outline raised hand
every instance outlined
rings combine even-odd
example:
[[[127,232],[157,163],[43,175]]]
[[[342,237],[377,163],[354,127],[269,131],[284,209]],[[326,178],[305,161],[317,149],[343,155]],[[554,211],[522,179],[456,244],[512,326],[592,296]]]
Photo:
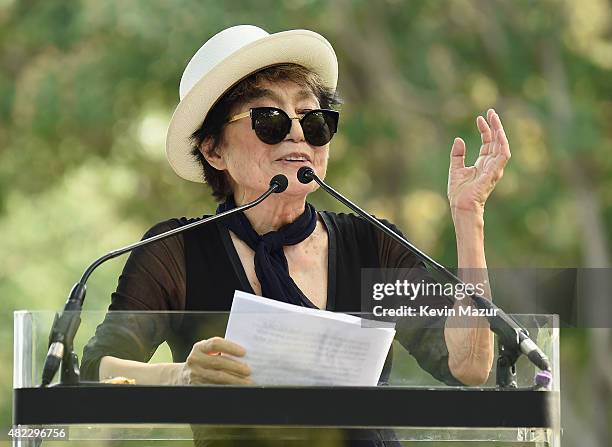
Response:
[[[499,117],[493,109],[488,109],[486,121],[482,116],[477,116],[476,123],[480,133],[482,142],[478,159],[473,166],[465,166],[466,144],[461,138],[455,138],[451,150],[447,195],[449,200],[452,212],[463,211],[482,213],[487,199],[497,183],[503,175],[504,168],[511,155],[508,141]]]

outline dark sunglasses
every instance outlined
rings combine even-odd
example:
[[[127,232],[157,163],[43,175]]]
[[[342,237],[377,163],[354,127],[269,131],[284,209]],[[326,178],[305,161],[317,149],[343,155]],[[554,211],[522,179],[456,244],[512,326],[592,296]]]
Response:
[[[227,122],[228,123],[250,116],[252,122],[252,126],[258,138],[263,142],[271,145],[280,143],[287,135],[290,132],[292,120],[298,119],[302,128],[305,140],[310,144],[314,146],[322,146],[330,142],[337,129],[339,117],[339,112],[327,109],[317,109],[306,112],[301,118],[297,117],[292,118],[288,116],[286,112],[281,109],[273,107],[257,107],[252,108],[248,111],[231,117]]]

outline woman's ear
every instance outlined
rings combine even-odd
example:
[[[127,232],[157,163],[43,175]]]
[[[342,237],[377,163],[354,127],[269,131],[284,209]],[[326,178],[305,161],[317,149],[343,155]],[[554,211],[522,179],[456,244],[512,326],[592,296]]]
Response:
[[[214,143],[212,138],[205,138],[203,142],[200,145],[199,149],[202,154],[209,164],[217,170],[222,171],[226,169],[226,164],[224,158],[220,154],[219,147],[213,149],[213,143]]]

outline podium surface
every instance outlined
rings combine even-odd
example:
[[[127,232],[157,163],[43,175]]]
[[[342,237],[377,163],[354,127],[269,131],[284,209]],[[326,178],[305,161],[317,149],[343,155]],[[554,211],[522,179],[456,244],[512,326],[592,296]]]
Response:
[[[46,388],[39,388],[42,367],[47,349],[47,337],[53,318],[53,312],[36,312],[20,311],[15,313],[13,424],[22,427],[68,427],[69,440],[147,440],[148,444],[191,440],[194,435],[194,426],[200,427],[214,439],[231,440],[253,435],[251,430],[265,431],[273,439],[308,439],[312,433],[321,434],[334,429],[348,430],[356,440],[376,433],[377,439],[407,441],[471,441],[560,446],[558,326],[554,316],[544,315],[517,316],[551,360],[554,381],[551,388],[545,391],[532,389],[535,368],[522,357],[517,364],[517,389],[501,389],[494,387],[495,369],[482,387],[446,386],[421,369],[399,344],[394,342],[392,363],[388,380],[378,386],[302,386],[298,385],[220,386],[204,385],[182,386],[114,385],[85,381],[77,386],[66,386],[56,383]],[[150,315],[144,312],[138,318],[192,318],[218,330],[227,320],[227,313],[181,313],[187,315]],[[95,326],[105,317],[105,312],[83,312],[83,325],[74,342],[78,353],[95,331]],[[166,347],[161,347],[151,361],[172,361]],[[13,445],[31,445],[28,440],[18,439]]]

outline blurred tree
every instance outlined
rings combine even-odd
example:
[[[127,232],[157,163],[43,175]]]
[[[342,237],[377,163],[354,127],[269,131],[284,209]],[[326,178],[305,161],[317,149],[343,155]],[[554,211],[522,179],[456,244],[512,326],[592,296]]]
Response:
[[[446,202],[446,178],[451,141],[459,135],[468,143],[468,161],[475,160],[480,142],[474,118],[493,106],[502,116],[514,155],[502,180],[486,207],[487,254],[490,266],[609,266],[612,224],[612,108],[610,76],[612,68],[612,8],[606,0],[560,1],[388,1],[257,0],[217,2],[188,0],[162,1],[7,1],[0,1],[0,230],[10,237],[1,247],[0,290],[4,302],[0,340],[10,347],[10,311],[16,308],[58,308],[83,266],[101,253],[140,237],[152,223],[173,216],[204,214],[215,207],[206,187],[179,180],[164,161],[165,129],[178,99],[178,80],[190,56],[209,37],[227,26],[249,22],[272,32],[295,28],[314,29],[329,39],[339,56],[340,90],[345,99],[339,135],[333,141],[328,180],[365,207],[397,223],[413,241],[446,265],[456,264],[454,234]],[[588,438],[595,444],[609,435],[610,407],[603,398],[610,395],[610,369],[603,362],[584,374],[567,361],[564,365],[564,388],[576,387],[586,374],[594,374],[590,400],[600,402],[591,414],[576,410],[583,404],[565,401],[569,445]],[[594,358],[610,356],[610,332],[585,339],[567,334],[563,351],[573,360],[575,352],[587,349]],[[95,276],[87,308],[104,309],[121,267],[120,262]],[[319,192],[312,198],[320,208],[342,209]],[[0,381],[5,396],[10,390],[10,375],[5,370]],[[3,421],[11,420],[7,398],[0,409]],[[4,349],[0,359],[9,362],[11,349]]]

